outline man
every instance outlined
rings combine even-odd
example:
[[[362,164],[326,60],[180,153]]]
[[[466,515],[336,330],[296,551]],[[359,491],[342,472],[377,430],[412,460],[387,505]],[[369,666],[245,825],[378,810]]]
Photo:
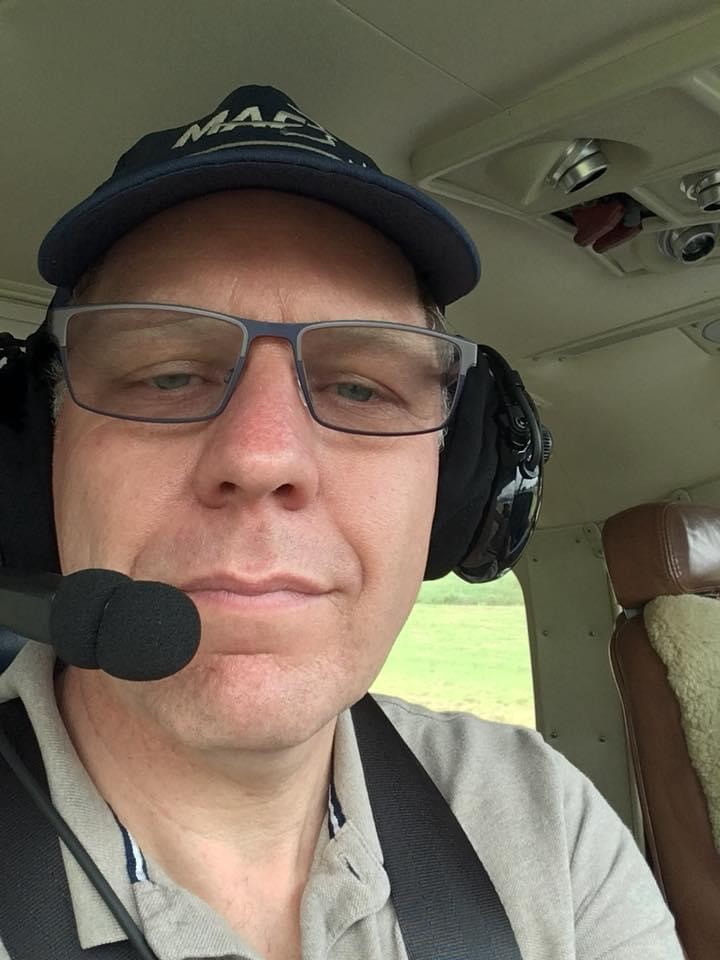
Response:
[[[405,957],[348,708],[367,693],[412,606],[426,567],[437,489],[441,433],[453,397],[443,392],[447,370],[466,372],[471,356],[451,340],[428,332],[428,292],[442,307],[473,286],[478,276],[473,246],[453,219],[410,188],[389,180],[271,88],[240,88],[203,121],[140,141],[108,184],[60,221],[45,241],[40,260],[47,278],[65,288],[48,322],[65,352],[65,377],[56,396],[52,491],[61,572],[97,567],[178,586],[196,602],[202,621],[201,648],[184,670],[162,680],[135,683],[74,666],[57,669],[52,651],[29,643],[0,680],[0,699],[21,696],[40,743],[54,803],[85,845],[159,957],[366,958]],[[631,837],[590,784],[535,733],[381,698],[384,710],[437,782],[490,874],[525,960],[680,958],[671,918]],[[85,948],[122,939],[122,932],[71,857],[64,854],[80,941]]]

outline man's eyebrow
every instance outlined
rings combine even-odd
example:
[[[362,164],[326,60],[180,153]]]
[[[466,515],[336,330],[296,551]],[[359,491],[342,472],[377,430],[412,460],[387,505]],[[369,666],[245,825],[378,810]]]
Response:
[[[351,329],[339,327],[333,328],[333,332],[339,334],[333,344],[332,356],[311,356],[315,352],[310,349],[308,358],[313,364],[333,363],[353,355],[358,348],[371,347],[374,354],[381,360],[383,356],[404,357],[416,364],[425,362],[428,372],[435,374],[439,366],[451,365],[456,353],[455,347],[440,338],[427,336],[427,328],[418,326],[418,332],[423,335],[411,341],[416,349],[408,349],[409,335],[398,338],[393,330],[385,328],[375,329],[369,326]],[[303,351],[303,357],[308,355]]]
[[[96,316],[92,311],[82,314],[84,330],[93,331],[100,328],[108,335],[118,336],[127,333],[165,331],[171,327],[183,328],[190,331],[194,325],[199,326],[214,318],[203,317],[201,311],[185,313],[181,313],[171,307],[164,309],[154,309],[151,317],[148,311],[142,316],[143,306],[139,305],[136,309],[114,309],[111,305],[105,310],[99,308]],[[118,315],[108,322],[107,314]],[[226,324],[227,329],[236,329],[229,324]],[[218,323],[218,330],[222,328]]]
[[[338,341],[346,341],[353,344],[368,342],[374,345],[402,344],[409,342],[417,343],[423,349],[429,349],[435,345],[444,345],[446,341],[441,338],[431,336],[433,332],[423,325],[402,324],[403,329],[382,326],[383,321],[362,320],[358,319],[353,321],[359,325],[355,327],[331,327],[335,336]],[[419,336],[410,339],[415,332]]]

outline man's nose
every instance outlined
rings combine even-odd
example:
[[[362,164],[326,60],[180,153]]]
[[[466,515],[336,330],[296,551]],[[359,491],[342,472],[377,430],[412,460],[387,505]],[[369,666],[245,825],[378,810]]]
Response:
[[[292,351],[289,344],[264,338],[252,345],[233,393],[225,409],[219,416],[203,425],[204,441],[194,473],[199,495],[208,504],[220,506],[232,497],[254,502],[269,496],[277,498],[286,509],[300,509],[315,498],[319,486],[318,449],[321,440],[318,433],[325,429],[314,421],[306,408],[297,378]]]

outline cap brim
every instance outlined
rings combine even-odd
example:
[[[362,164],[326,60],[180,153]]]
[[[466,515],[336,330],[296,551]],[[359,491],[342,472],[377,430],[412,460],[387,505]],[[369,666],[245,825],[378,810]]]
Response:
[[[444,307],[471,291],[480,279],[480,264],[475,245],[462,226],[445,208],[414,187],[369,168],[338,161],[313,153],[289,160],[287,148],[241,148],[185,156],[176,161],[144,169],[141,175],[113,178],[62,217],[44,239],[39,252],[39,271],[51,285],[70,287],[120,236],[156,213],[194,197],[219,191],[246,188],[263,188],[291,192],[331,203],[367,222],[396,242],[413,264],[437,302]]]

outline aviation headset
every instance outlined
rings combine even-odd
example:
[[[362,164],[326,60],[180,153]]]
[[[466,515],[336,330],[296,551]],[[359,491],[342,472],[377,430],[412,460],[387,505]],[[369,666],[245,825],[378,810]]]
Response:
[[[452,214],[417,189],[382,173],[372,160],[316,124],[283,93],[271,87],[244,86],[231,93],[212,114],[186,126],[147,135],[121,157],[111,178],[58,222],[40,247],[40,271],[48,282],[67,289],[121,235],[156,212],[200,194],[245,187],[266,188],[297,193],[334,204],[370,223],[401,246],[437,303],[446,305],[473,289],[479,277],[479,262],[473,242]],[[495,579],[516,563],[535,525],[541,501],[543,468],[552,443],[519,376],[492,348],[480,346],[477,366],[470,369],[441,451],[438,490],[425,579],[436,579],[452,571],[473,583]],[[53,427],[51,418],[52,384],[47,373],[57,349],[44,323],[26,342],[0,332],[0,566],[32,572],[60,572],[53,515],[51,477]]]

